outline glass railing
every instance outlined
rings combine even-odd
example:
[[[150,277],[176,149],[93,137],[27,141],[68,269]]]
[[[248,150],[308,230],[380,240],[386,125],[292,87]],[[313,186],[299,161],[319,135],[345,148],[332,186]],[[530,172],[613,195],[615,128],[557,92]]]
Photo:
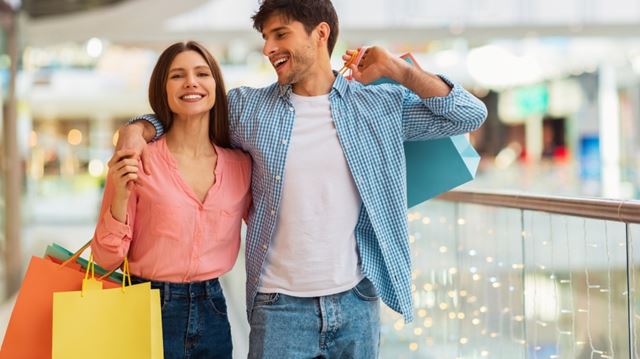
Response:
[[[381,357],[389,358],[640,358],[640,302],[638,298],[640,253],[640,202],[558,198],[462,192],[454,192],[414,208],[409,211],[410,239],[414,265],[413,278],[416,321],[406,325],[399,315],[383,307]]]

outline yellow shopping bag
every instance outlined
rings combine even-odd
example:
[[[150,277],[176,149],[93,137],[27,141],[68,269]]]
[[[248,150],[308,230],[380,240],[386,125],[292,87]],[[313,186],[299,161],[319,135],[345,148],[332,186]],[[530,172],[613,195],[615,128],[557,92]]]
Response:
[[[162,328],[159,289],[151,289],[150,283],[131,285],[126,258],[123,270],[124,274],[121,288],[103,289],[101,283],[94,278],[93,269],[93,261],[91,257],[83,282],[81,291],[54,293],[53,304],[52,359],[101,358],[163,359]],[[125,286],[125,279],[128,279],[129,286]]]

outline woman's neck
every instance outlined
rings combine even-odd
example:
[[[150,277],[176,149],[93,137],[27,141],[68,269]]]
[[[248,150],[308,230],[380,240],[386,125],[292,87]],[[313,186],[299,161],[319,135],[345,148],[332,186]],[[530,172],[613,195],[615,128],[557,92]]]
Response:
[[[166,135],[167,146],[172,153],[186,155],[193,157],[210,156],[216,154],[209,136],[209,114],[208,114],[189,117],[179,117],[175,115],[171,128]]]

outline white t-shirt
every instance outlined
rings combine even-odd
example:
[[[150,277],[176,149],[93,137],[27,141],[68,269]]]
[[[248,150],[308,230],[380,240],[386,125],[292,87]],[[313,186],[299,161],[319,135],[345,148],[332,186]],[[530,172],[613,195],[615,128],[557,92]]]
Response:
[[[291,99],[296,115],[286,161],[281,203],[275,230],[263,269],[259,291],[265,293],[277,292],[299,297],[311,297],[335,294],[353,288],[363,277],[359,265],[354,230],[357,223],[361,201],[339,141],[331,113],[330,103],[328,95],[308,97],[292,94]]]

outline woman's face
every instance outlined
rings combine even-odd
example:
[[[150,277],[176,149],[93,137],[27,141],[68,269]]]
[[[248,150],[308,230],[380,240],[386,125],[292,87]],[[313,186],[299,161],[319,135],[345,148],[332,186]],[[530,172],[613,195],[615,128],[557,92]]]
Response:
[[[166,84],[166,90],[170,109],[177,117],[192,116],[208,113],[213,107],[215,103],[215,94],[216,84],[210,68],[204,58],[197,52],[190,50],[178,54],[174,59],[170,67]]]

